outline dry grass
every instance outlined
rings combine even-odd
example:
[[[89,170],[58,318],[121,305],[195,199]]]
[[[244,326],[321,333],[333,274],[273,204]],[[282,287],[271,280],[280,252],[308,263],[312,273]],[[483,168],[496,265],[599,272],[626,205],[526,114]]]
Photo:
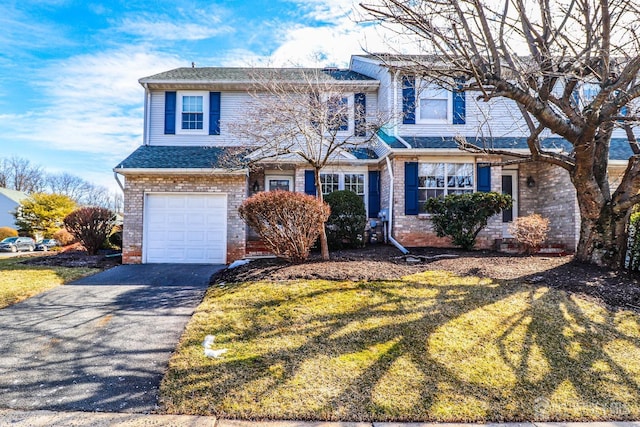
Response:
[[[212,414],[227,418],[368,421],[435,421],[600,420],[640,418],[640,316],[627,311],[612,312],[592,302],[550,288],[471,277],[459,277],[445,272],[425,272],[394,281],[364,282],[301,281],[289,282],[251,282],[212,288],[187,327],[161,386],[161,401],[167,413]],[[216,335],[213,349],[229,349],[220,359],[205,358],[201,342],[206,334]]]
[[[21,258],[8,258],[0,260],[0,309],[4,308],[62,284],[96,272],[98,270],[87,268],[48,267],[20,264]]]

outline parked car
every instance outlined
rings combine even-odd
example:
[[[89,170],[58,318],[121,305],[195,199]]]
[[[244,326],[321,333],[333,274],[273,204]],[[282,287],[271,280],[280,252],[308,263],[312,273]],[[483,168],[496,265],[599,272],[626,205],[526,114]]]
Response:
[[[34,251],[36,244],[32,238],[28,237],[8,237],[0,242],[0,251],[10,252],[25,251]]]
[[[44,239],[36,244],[35,250],[40,251],[47,251],[52,248],[60,245],[58,241],[54,239]]]

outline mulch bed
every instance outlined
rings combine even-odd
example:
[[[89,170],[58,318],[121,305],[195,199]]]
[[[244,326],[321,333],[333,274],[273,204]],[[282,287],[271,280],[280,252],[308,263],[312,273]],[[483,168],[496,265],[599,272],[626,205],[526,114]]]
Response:
[[[37,257],[33,256],[28,258],[20,263],[29,265],[50,266],[75,267],[83,267],[101,269],[107,269],[121,264],[121,256],[107,256],[118,253],[114,251],[106,251],[102,252],[97,255],[89,255],[84,251],[74,250],[59,252],[43,252],[42,255]]]
[[[331,253],[331,261],[322,261],[318,254],[313,254],[308,262],[301,264],[290,264],[278,259],[258,259],[237,268],[223,270],[212,278],[212,283],[265,280],[276,281],[303,279],[347,280],[356,281],[391,280],[426,270],[445,270],[462,276],[469,275],[491,278],[500,281],[517,281],[552,287],[574,293],[582,294],[611,308],[623,308],[640,312],[640,274],[614,271],[573,261],[573,256],[524,256],[503,254],[490,251],[468,251],[438,248],[411,248],[411,254],[425,258],[423,262],[409,264],[395,247],[386,245],[372,245],[362,249],[335,251]]]

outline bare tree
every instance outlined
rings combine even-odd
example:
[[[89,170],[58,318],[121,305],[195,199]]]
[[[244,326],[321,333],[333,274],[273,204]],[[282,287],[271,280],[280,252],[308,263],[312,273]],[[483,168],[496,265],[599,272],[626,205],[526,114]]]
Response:
[[[82,199],[93,192],[94,186],[90,183],[79,177],[65,172],[58,174],[51,174],[46,177],[47,186],[51,193],[63,194],[74,200],[78,203],[82,203]]]
[[[42,167],[31,164],[29,160],[14,156],[10,158],[5,158],[0,160],[0,187],[7,188],[28,193],[34,193],[41,192],[45,186],[45,175]]]
[[[640,95],[640,84],[637,79],[640,66],[638,25],[640,16],[637,2],[625,0],[498,0],[492,2],[476,0],[378,0],[360,4],[369,17],[404,35],[414,38],[431,60],[425,63],[426,55],[414,62],[409,73],[434,79],[443,85],[460,85],[459,90],[473,91],[484,103],[496,98],[506,98],[516,103],[527,129],[528,154],[471,145],[462,140],[463,149],[510,156],[521,161],[545,162],[566,169],[576,190],[581,218],[580,236],[576,256],[578,260],[617,268],[623,266],[626,250],[628,218],[632,209],[640,200],[640,148],[632,127],[639,121],[635,101]],[[608,177],[608,158],[612,133],[616,127],[624,128],[632,154],[618,188],[611,189]],[[542,143],[544,134],[555,134],[567,140],[572,149],[567,152],[545,149]]]
[[[252,164],[284,159],[293,162],[305,162],[314,170],[316,195],[319,200],[323,200],[320,176],[321,169],[331,163],[341,150],[350,151],[370,145],[383,121],[375,112],[366,112],[366,88],[362,81],[350,79],[347,71],[332,69],[314,69],[292,68],[288,69],[256,69],[252,77],[253,83],[249,92],[252,99],[250,113],[243,122],[232,125],[234,133],[255,149],[248,158]],[[330,259],[325,230],[323,226],[320,236],[322,259]]]

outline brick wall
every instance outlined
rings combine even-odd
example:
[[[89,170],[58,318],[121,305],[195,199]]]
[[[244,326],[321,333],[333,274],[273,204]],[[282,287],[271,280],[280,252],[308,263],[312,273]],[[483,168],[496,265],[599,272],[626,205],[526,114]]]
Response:
[[[567,171],[559,167],[545,163],[535,162],[520,165],[519,178],[519,187],[520,217],[536,213],[550,220],[550,228],[547,243],[564,245],[567,249],[572,251],[576,248],[579,236],[580,215],[576,197],[576,192],[571,182]],[[527,186],[527,180],[530,176],[536,181],[533,187]]]
[[[124,196],[123,253],[123,264],[136,264],[142,262],[143,220],[144,208],[144,197],[145,193],[164,192],[174,192],[227,193],[227,263],[241,258],[245,255],[246,233],[245,223],[241,220],[237,212],[238,208],[247,195],[247,188],[246,177],[242,175],[177,175],[173,176],[161,175],[127,175]]]
[[[392,162],[394,178],[393,237],[404,246],[409,247],[431,246],[436,247],[452,247],[450,238],[437,236],[427,215],[405,215],[404,194],[404,178],[405,162],[411,162],[415,161],[422,162],[446,161],[442,159],[435,160],[428,157],[414,157],[410,158],[397,158]],[[496,215],[490,219],[486,228],[482,230],[476,239],[476,248],[493,248],[496,239],[502,238],[502,224],[500,215]],[[491,172],[492,191],[501,191],[501,174],[500,167],[492,167]],[[383,179],[382,183],[383,207],[389,204],[383,199],[388,198],[388,172],[385,166],[382,171]],[[479,158],[476,162],[487,162],[496,159],[486,158]]]

